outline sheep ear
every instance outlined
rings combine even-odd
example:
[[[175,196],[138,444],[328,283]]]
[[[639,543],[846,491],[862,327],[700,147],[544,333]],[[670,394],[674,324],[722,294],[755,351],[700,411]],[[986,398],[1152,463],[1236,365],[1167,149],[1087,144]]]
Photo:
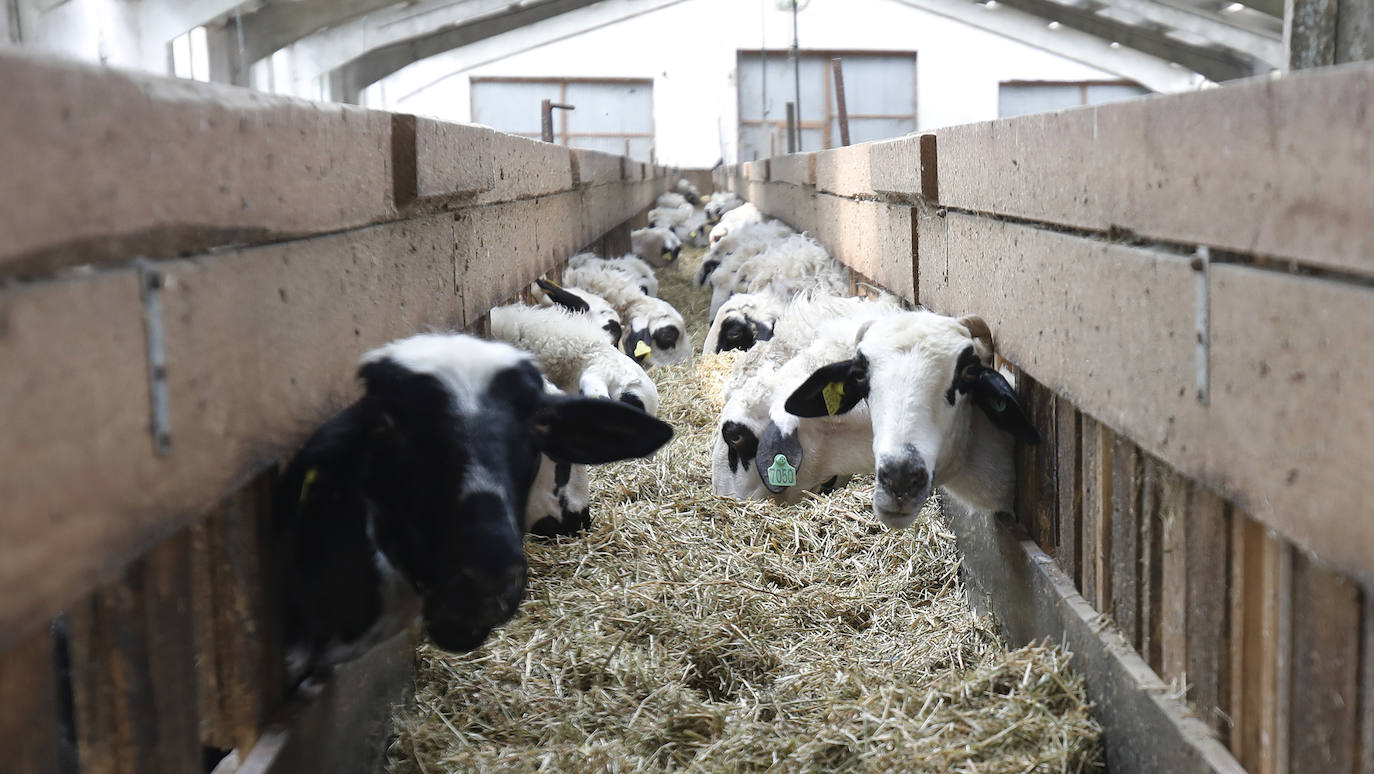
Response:
[[[590,311],[590,306],[585,300],[557,285],[543,278],[539,278],[535,281],[554,303],[573,313],[586,313]]]
[[[959,318],[958,322],[967,328],[976,345],[979,345],[978,354],[984,365],[990,365],[994,351],[993,337],[989,326],[981,317],[974,315],[967,315]]]
[[[972,383],[960,391],[967,391],[974,402],[997,427],[1030,445],[1038,445],[1041,441],[1041,436],[1018,401],[1015,391],[1004,377],[994,369],[976,366],[981,369]]]
[[[532,426],[537,446],[544,453],[557,460],[580,464],[599,464],[649,455],[667,443],[674,435],[670,425],[626,404],[606,399],[562,396],[549,396],[544,405],[534,415]]]
[[[866,372],[866,367],[857,358],[823,366],[815,372],[789,396],[784,405],[785,410],[794,415],[805,418],[832,416],[848,412],[868,395],[868,384],[865,372],[863,380],[856,380],[855,376],[861,371]]]
[[[802,464],[804,453],[795,428],[784,434],[775,422],[770,421],[765,428],[757,446],[755,457],[756,471],[764,486],[774,494],[781,493],[793,484],[782,483],[774,484],[770,479],[770,469],[774,468],[779,456],[783,457],[793,476]]]

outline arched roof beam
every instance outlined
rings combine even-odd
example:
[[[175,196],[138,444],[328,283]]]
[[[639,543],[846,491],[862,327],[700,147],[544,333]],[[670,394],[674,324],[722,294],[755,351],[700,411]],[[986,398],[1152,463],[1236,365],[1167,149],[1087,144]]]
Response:
[[[302,0],[298,2],[277,2],[267,4],[252,13],[244,14],[241,20],[244,45],[243,61],[249,63],[255,62],[307,36],[377,10],[399,4],[401,0]]]
[[[1217,45],[1257,59],[1275,68],[1282,66],[1283,50],[1281,35],[1267,36],[1203,15],[1152,0],[1104,0],[1104,6],[1129,12],[1151,23],[1201,36]]]

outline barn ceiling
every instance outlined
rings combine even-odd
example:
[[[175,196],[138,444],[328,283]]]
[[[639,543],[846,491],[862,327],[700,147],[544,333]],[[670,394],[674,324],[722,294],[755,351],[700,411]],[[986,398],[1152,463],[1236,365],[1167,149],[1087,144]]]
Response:
[[[346,39],[355,42],[346,59],[330,76],[343,95],[352,94],[411,63],[568,12],[597,4],[598,0],[296,0],[260,0],[240,8],[244,62],[254,62],[292,43],[329,30],[356,27],[360,33]],[[1068,27],[1179,65],[1217,82],[1267,72],[1282,66],[1282,0],[966,0],[993,12],[1003,7],[1042,18],[1049,28]]]

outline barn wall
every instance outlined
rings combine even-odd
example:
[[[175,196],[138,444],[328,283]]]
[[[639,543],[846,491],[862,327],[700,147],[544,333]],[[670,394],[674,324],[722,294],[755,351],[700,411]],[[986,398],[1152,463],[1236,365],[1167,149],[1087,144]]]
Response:
[[[995,332],[998,353],[1017,370],[1019,392],[1047,441],[1018,450],[1018,512],[1014,523],[951,511],[971,586],[989,602],[1011,640],[1064,640],[1074,648],[1095,701],[1113,771],[1370,771],[1374,734],[1373,623],[1374,521],[1369,518],[1367,461],[1374,459],[1374,360],[1366,343],[1374,336],[1374,226],[1366,215],[1374,194],[1374,118],[1364,109],[1374,92],[1374,66],[1363,64],[1246,82],[1195,93],[955,127],[883,143],[717,169],[717,185],[740,191],[767,212],[815,234],[860,275],[944,314],[980,314]]]
[[[0,680],[0,731],[30,730],[11,771],[53,771],[58,754],[48,621],[66,610],[80,753],[89,771],[184,772],[199,765],[200,746],[237,750],[273,771],[315,771],[288,762],[333,760],[312,753],[363,732],[358,697],[392,695],[409,660],[344,672],[317,705],[283,707],[268,505],[276,463],[292,453],[315,426],[356,397],[355,365],[361,352],[395,338],[430,329],[483,329],[487,312],[592,242],[618,243],[678,171],[503,135],[492,130],[31,57],[0,50],[0,81],[15,88],[0,121],[0,234],[0,401],[6,421],[0,452],[0,672],[26,678]]]

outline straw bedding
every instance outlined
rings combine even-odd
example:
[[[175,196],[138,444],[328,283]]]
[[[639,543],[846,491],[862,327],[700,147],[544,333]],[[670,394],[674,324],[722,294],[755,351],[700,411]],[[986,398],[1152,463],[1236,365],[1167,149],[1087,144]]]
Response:
[[[1100,768],[1099,732],[1089,715],[1081,679],[1070,671],[1066,652],[1046,645],[1007,651],[986,619],[969,610],[957,575],[958,553],[934,500],[912,529],[889,533],[870,520],[871,480],[858,479],[846,489],[790,507],[711,496],[709,455],[720,404],[719,386],[734,358],[728,354],[652,371],[662,395],[661,415],[678,430],[674,441],[652,458],[593,469],[593,530],[578,538],[529,542],[530,587],[521,611],[477,652],[459,656],[420,646],[415,703],[399,712],[388,764],[392,774],[434,774],[455,771],[915,771],[956,772],[1091,771]],[[685,254],[681,262],[660,271],[662,294],[683,312],[698,348],[705,331],[706,294],[689,284],[698,256]]]

